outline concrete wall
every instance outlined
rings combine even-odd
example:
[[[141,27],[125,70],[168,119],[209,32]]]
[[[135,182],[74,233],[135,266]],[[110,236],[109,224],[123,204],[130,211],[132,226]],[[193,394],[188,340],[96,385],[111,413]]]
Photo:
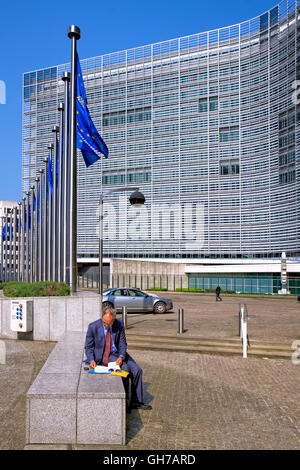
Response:
[[[159,261],[112,259],[111,262],[111,286],[117,287],[116,283],[120,283],[120,287],[136,287],[146,290],[147,288],[158,287],[168,288],[170,290],[174,290],[177,288],[188,288],[188,277],[185,272],[186,263],[172,263]]]
[[[36,340],[53,341],[57,341],[63,336],[65,332],[71,331],[84,332],[86,331],[89,323],[98,319],[100,315],[100,307],[99,296],[79,297],[41,297],[21,299],[23,298],[16,299],[22,303],[23,300],[33,300],[33,331],[31,339]],[[11,301],[15,299],[0,298],[0,338],[16,339],[20,337],[20,333],[11,331],[10,327]]]

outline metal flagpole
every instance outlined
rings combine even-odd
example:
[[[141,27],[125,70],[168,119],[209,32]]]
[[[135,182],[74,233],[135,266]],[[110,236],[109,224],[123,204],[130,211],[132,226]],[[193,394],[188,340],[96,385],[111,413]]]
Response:
[[[3,267],[4,263],[4,243],[3,238],[4,220],[4,216],[2,216],[1,219],[1,280],[3,283],[4,277],[4,271]]]
[[[35,178],[35,195],[36,203],[35,207],[34,226],[35,229],[34,234],[34,244],[33,248],[34,254],[34,282],[38,282],[38,268],[40,257],[38,240],[39,240],[38,219],[38,203],[39,177]]]
[[[102,301],[103,281],[103,199],[102,194],[100,194],[99,213],[99,288],[100,304],[102,307]],[[101,306],[101,310],[102,312],[102,308]]]
[[[69,192],[69,185],[70,165],[69,160],[70,156],[69,151],[69,92],[70,72],[64,72],[62,79],[64,82],[64,106],[65,110],[64,115],[64,130],[63,134],[64,138],[63,161],[63,173],[64,171],[63,180],[63,238],[63,282],[69,283],[70,276],[69,271],[70,270],[69,261],[70,256],[69,253],[70,248],[68,243],[69,239]]]
[[[22,274],[21,279],[24,283],[25,279],[25,205],[26,197],[23,197],[22,200],[22,245],[21,243],[22,249]]]
[[[4,263],[5,269],[5,282],[7,282],[7,241],[8,223],[8,216],[6,215],[4,220],[5,224],[5,229],[6,227],[5,234],[5,265]]]
[[[17,213],[18,209],[16,205],[13,210],[13,280],[16,281],[17,279],[17,267],[16,256],[16,252],[17,240],[16,242],[17,236]]]
[[[34,191],[35,187],[33,184],[31,187],[31,214],[30,221],[31,219],[30,232],[30,280],[31,284],[33,282],[34,274],[34,259],[33,246],[34,240],[33,240],[35,228],[34,221],[35,221],[34,214],[33,204],[34,198]]]
[[[43,240],[43,248],[44,252],[43,265],[43,281],[48,280],[47,275],[48,249],[47,239],[48,237],[48,223],[47,198],[48,176],[48,158],[44,158],[45,169],[44,190],[44,207],[43,211],[44,215]]]
[[[57,240],[57,262],[58,266],[57,277],[58,282],[61,282],[61,272],[62,264],[61,260],[62,260],[61,252],[62,242],[62,189],[63,167],[63,160],[62,162],[63,154],[63,128],[64,120],[63,122],[64,116],[64,104],[60,102],[58,109],[60,115],[59,120],[59,160],[58,183],[58,202],[57,200],[58,208],[58,224],[57,231],[58,235]]]
[[[48,237],[47,258],[48,265],[47,268],[47,276],[48,280],[53,280],[52,275],[52,255],[53,257],[52,245],[52,195],[50,187],[50,183],[49,185],[48,192],[48,232],[47,239]],[[48,147],[50,154],[50,158],[52,165],[52,172],[53,170],[53,144],[49,144]],[[48,186],[48,182],[47,180],[47,184]]]
[[[5,249],[4,266],[4,281],[7,282],[7,213],[4,218],[5,234]]]
[[[71,51],[71,89],[70,112],[70,194],[70,244],[71,248],[70,263],[70,284],[72,293],[77,291],[77,147],[76,143],[77,137],[77,132],[76,125],[77,119],[76,114],[77,108],[76,104],[77,82],[77,57],[76,42],[80,37],[80,30],[76,25],[69,26],[68,35],[72,42]]]
[[[18,264],[17,277],[18,283],[21,279],[21,236],[21,225],[22,221],[21,217],[22,207],[22,202],[19,202],[18,205],[19,206],[18,209]]]
[[[12,217],[13,209],[9,209],[9,244],[8,248],[9,254],[9,259],[8,280],[11,281],[12,279],[12,261],[13,245],[12,240],[13,236],[12,229]]]
[[[42,281],[43,279],[43,272],[44,250],[44,246],[43,241],[44,243],[43,233],[44,223],[43,225],[44,209],[43,211],[44,207],[43,208],[44,203],[43,196],[44,198],[43,189],[43,175],[44,171],[45,170],[41,169],[39,170],[40,176],[40,196],[39,200],[40,204],[39,211],[39,219],[38,224],[39,228],[38,235],[38,242],[39,246],[38,251],[39,255],[38,276],[38,281]]]
[[[53,249],[52,258],[52,280],[55,281],[57,280],[57,233],[56,229],[57,225],[57,170],[57,147],[59,127],[55,125],[52,130],[54,134],[54,142],[53,147],[54,147],[52,167],[53,167],[53,192],[52,215],[52,251]]]
[[[29,218],[30,200],[29,202],[30,196],[30,192],[28,191],[26,192],[27,198],[27,202],[26,206],[27,210],[26,223],[26,282],[29,282],[29,247],[30,243],[29,228]]]

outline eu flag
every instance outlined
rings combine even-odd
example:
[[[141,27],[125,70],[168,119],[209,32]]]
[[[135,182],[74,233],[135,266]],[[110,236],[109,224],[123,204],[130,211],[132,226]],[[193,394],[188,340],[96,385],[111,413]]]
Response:
[[[10,226],[9,224],[5,224],[3,228],[2,235],[2,239],[3,241],[10,240]],[[13,232],[11,235],[11,239],[13,242]]]
[[[98,132],[91,118],[87,105],[87,99],[79,59],[77,54],[77,148],[80,148],[86,165],[88,167],[101,158],[99,154],[103,154],[107,159],[109,151],[104,141]]]
[[[6,236],[9,236],[9,226],[7,231],[7,224],[5,224],[3,228],[2,235],[2,240],[4,241],[6,240]]]

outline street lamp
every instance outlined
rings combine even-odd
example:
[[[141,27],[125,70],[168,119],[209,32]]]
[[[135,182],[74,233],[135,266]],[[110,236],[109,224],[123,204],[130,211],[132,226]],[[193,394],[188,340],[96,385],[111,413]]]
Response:
[[[145,198],[143,194],[139,190],[139,188],[135,187],[124,187],[120,188],[117,188],[105,191],[106,192],[101,193],[100,197],[99,206],[99,291],[101,306],[102,311],[102,303],[103,281],[103,266],[102,268],[103,262],[103,201],[105,197],[115,192],[134,191],[131,195],[129,199],[130,204],[136,208],[139,208],[143,206],[145,202]]]

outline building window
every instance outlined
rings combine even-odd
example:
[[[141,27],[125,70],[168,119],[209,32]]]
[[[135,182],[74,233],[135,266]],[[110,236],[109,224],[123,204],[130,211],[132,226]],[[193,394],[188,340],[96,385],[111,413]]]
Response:
[[[221,128],[219,130],[219,134],[220,142],[224,142],[237,141],[239,140],[239,127],[237,126],[233,126],[235,127]]]
[[[220,174],[224,176],[229,175],[235,175],[239,174],[239,162],[237,161],[232,161],[229,160],[221,162],[220,167]]]
[[[279,184],[282,185],[288,184],[294,182],[295,182],[296,174],[295,169],[293,170],[282,173],[279,174]]]

